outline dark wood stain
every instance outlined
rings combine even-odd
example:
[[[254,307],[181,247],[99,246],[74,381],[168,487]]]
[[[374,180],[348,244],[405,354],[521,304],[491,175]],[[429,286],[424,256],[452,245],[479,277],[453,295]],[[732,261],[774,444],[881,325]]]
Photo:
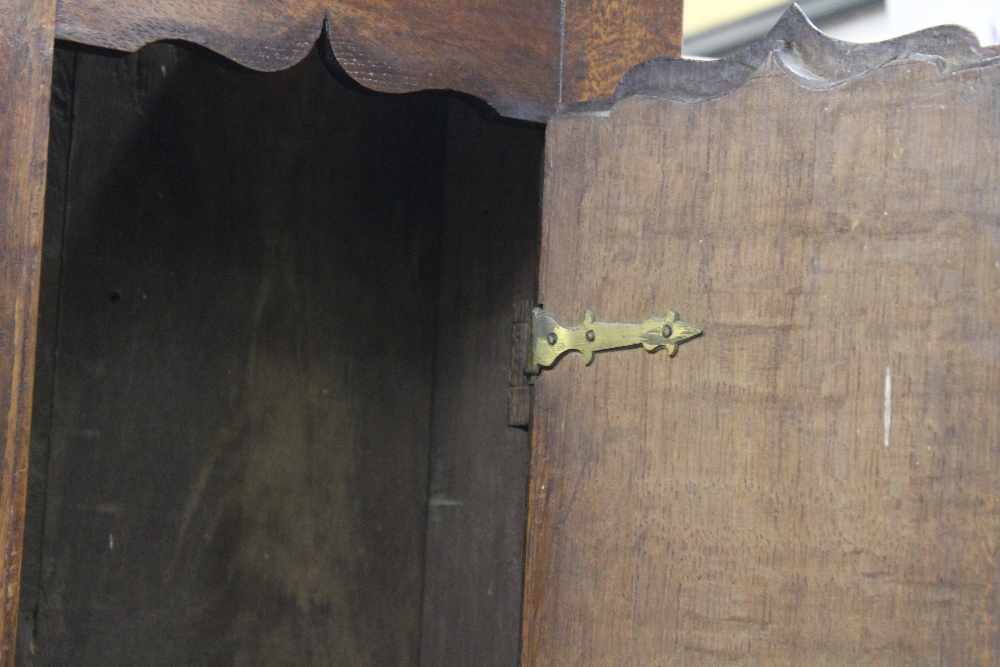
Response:
[[[0,196],[0,325],[0,425],[3,445],[0,460],[0,548],[3,557],[0,567],[0,664],[12,665],[15,653],[25,495],[28,478],[27,472],[39,283],[53,44],[54,1],[13,0],[4,4],[0,28]]]
[[[452,89],[482,98],[505,116],[539,121],[548,118],[563,101],[571,103],[610,97],[618,80],[630,67],[650,58],[680,55],[682,0],[568,0],[564,8],[559,0],[511,0],[495,3],[471,3],[446,0],[403,2],[396,0],[309,0],[254,2],[187,0],[65,0],[58,5],[57,36],[71,41],[130,51],[157,40],[174,39],[198,43],[253,69],[272,71],[288,67],[306,56],[325,26],[324,36],[342,69],[362,85],[384,92],[407,92],[425,89]]]
[[[997,65],[943,75],[928,62],[899,62],[825,92],[805,88],[769,62],[747,84],[722,99],[693,105],[639,97],[619,103],[610,114],[554,119],[548,131],[541,294],[547,309],[572,319],[588,308],[609,321],[626,321],[674,309],[706,333],[681,348],[675,359],[633,351],[602,355],[590,368],[569,357],[536,383],[523,657],[524,665],[939,665],[994,665],[999,660],[1000,448],[996,387],[1000,381],[1000,269]]]
[[[315,55],[283,74],[261,75],[215,61],[187,47],[157,45],[126,57],[81,52],[76,58],[72,145],[69,158],[41,588],[33,651],[25,665],[243,664],[350,665],[416,664],[418,659],[433,342],[446,109],[439,96],[388,97],[348,90],[334,82]]]
[[[507,425],[512,303],[533,300],[536,289],[543,126],[489,120],[464,102],[454,101],[449,110],[447,182],[442,253],[442,278],[437,340],[421,664],[427,667],[459,665],[494,666],[517,664],[519,656],[527,480],[529,453],[527,432]]]

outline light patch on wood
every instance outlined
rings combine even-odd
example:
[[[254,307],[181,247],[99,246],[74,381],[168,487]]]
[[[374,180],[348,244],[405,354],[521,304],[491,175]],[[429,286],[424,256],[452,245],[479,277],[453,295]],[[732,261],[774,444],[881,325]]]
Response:
[[[884,445],[887,449],[890,444],[891,418],[891,369],[887,366],[885,378],[884,405]]]

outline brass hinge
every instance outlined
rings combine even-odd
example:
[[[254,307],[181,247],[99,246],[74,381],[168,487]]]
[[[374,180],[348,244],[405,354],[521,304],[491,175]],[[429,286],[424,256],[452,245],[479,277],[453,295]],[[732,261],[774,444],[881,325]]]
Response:
[[[702,330],[678,319],[677,313],[672,310],[663,318],[650,318],[639,324],[608,323],[596,322],[592,311],[587,310],[582,325],[574,327],[566,326],[550,313],[543,312],[542,308],[535,308],[532,313],[531,324],[531,340],[526,374],[531,378],[538,376],[543,368],[550,368],[564,355],[573,351],[582,353],[586,365],[591,365],[595,353],[618,349],[632,348],[641,346],[651,352],[665,348],[668,355],[674,357],[679,345],[702,334]]]

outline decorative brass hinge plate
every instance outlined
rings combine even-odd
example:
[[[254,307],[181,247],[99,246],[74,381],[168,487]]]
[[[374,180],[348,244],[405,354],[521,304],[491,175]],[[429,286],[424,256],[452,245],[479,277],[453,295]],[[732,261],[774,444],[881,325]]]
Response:
[[[594,353],[642,346],[651,353],[662,348],[673,358],[679,345],[702,334],[702,330],[678,319],[677,313],[672,310],[663,318],[650,318],[639,324],[608,323],[596,322],[592,311],[587,310],[582,325],[574,327],[566,326],[551,314],[535,307],[532,317],[532,339],[526,373],[532,377],[539,375],[543,368],[550,368],[566,353],[574,351],[582,353],[586,365],[593,363]]]

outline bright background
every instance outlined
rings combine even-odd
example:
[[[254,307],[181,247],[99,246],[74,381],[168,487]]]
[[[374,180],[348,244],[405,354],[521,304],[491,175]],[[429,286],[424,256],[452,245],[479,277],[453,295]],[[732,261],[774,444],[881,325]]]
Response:
[[[972,30],[984,45],[1000,43],[1000,0],[800,0],[799,4],[820,29],[836,38],[859,42],[883,40],[927,27],[944,24],[960,24]],[[790,2],[770,0],[685,0],[684,15],[685,55],[716,57],[743,47],[766,33]]]

